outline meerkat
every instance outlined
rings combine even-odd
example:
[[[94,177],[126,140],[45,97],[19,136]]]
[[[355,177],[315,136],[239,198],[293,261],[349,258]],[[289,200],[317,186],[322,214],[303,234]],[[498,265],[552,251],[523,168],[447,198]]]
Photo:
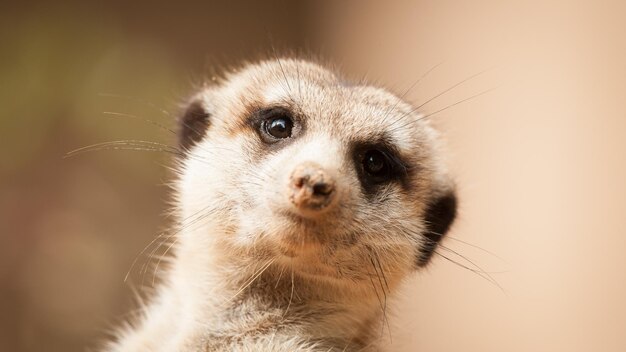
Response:
[[[455,186],[442,160],[438,134],[411,105],[384,89],[350,82],[316,63],[294,59],[279,59],[250,64],[227,74],[215,83],[203,87],[191,98],[179,122],[179,146],[184,152],[178,163],[178,176],[174,184],[174,211],[178,220],[172,248],[173,255],[158,287],[135,321],[121,329],[105,351],[378,351],[387,301],[410,274],[426,265],[456,216]]]

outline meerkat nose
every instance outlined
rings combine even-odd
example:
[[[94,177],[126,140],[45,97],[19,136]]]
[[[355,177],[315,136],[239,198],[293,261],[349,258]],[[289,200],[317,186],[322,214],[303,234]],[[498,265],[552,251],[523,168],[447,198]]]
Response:
[[[328,208],[332,204],[336,194],[336,182],[330,174],[320,166],[314,163],[308,162],[297,166],[292,173],[289,179],[290,186],[289,189],[289,198],[292,204],[301,210],[305,210],[320,211]]]

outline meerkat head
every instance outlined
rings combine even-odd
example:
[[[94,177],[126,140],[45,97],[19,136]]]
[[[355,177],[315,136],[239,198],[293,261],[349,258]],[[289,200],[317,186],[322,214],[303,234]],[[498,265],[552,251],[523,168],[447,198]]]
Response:
[[[370,285],[372,273],[383,270],[390,285],[396,283],[409,273],[426,264],[455,217],[456,203],[453,184],[440,159],[437,134],[408,104],[387,91],[369,86],[348,83],[333,73],[313,63],[288,59],[261,62],[231,73],[218,83],[204,88],[194,96],[180,121],[180,145],[186,152],[181,167],[177,189],[182,225],[186,230],[181,239],[182,245],[194,246],[201,256],[203,245],[220,246],[235,258],[271,259],[276,265],[289,266],[301,277],[357,287]]]

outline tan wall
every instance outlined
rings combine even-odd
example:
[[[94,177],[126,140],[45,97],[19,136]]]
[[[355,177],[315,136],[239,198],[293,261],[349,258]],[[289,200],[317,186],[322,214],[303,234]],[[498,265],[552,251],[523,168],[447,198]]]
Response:
[[[493,66],[492,70],[425,105],[422,111],[427,114],[488,88],[501,86],[495,91],[430,117],[443,132],[450,148],[450,165],[457,175],[461,206],[458,221],[445,245],[459,253],[441,252],[451,259],[471,268],[470,260],[486,271],[506,272],[490,274],[503,289],[439,256],[428,270],[413,278],[396,306],[397,322],[392,328],[395,351],[624,351],[626,347],[626,163],[626,65],[626,6],[594,2],[559,1],[524,3],[493,1],[454,2],[448,1],[353,1],[332,3],[319,14],[324,41],[354,75],[365,73],[401,93],[433,65],[446,61],[406,95],[417,105],[475,72]],[[501,259],[458,241],[462,240],[493,252]]]

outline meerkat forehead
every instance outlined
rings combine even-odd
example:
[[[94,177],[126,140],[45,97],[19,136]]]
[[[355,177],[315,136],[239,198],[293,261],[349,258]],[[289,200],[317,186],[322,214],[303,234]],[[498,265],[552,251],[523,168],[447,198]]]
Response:
[[[359,138],[363,140],[389,139],[401,150],[410,150],[425,144],[435,144],[436,132],[430,127],[427,121],[423,121],[411,106],[386,90],[368,85],[357,85],[343,79],[331,71],[316,64],[305,61],[287,59],[267,61],[251,65],[227,75],[219,89],[211,88],[199,94],[204,104],[211,106],[216,115],[240,116],[239,127],[254,110],[264,106],[280,106],[294,110],[306,119],[308,127],[319,132],[325,131],[348,140]]]

